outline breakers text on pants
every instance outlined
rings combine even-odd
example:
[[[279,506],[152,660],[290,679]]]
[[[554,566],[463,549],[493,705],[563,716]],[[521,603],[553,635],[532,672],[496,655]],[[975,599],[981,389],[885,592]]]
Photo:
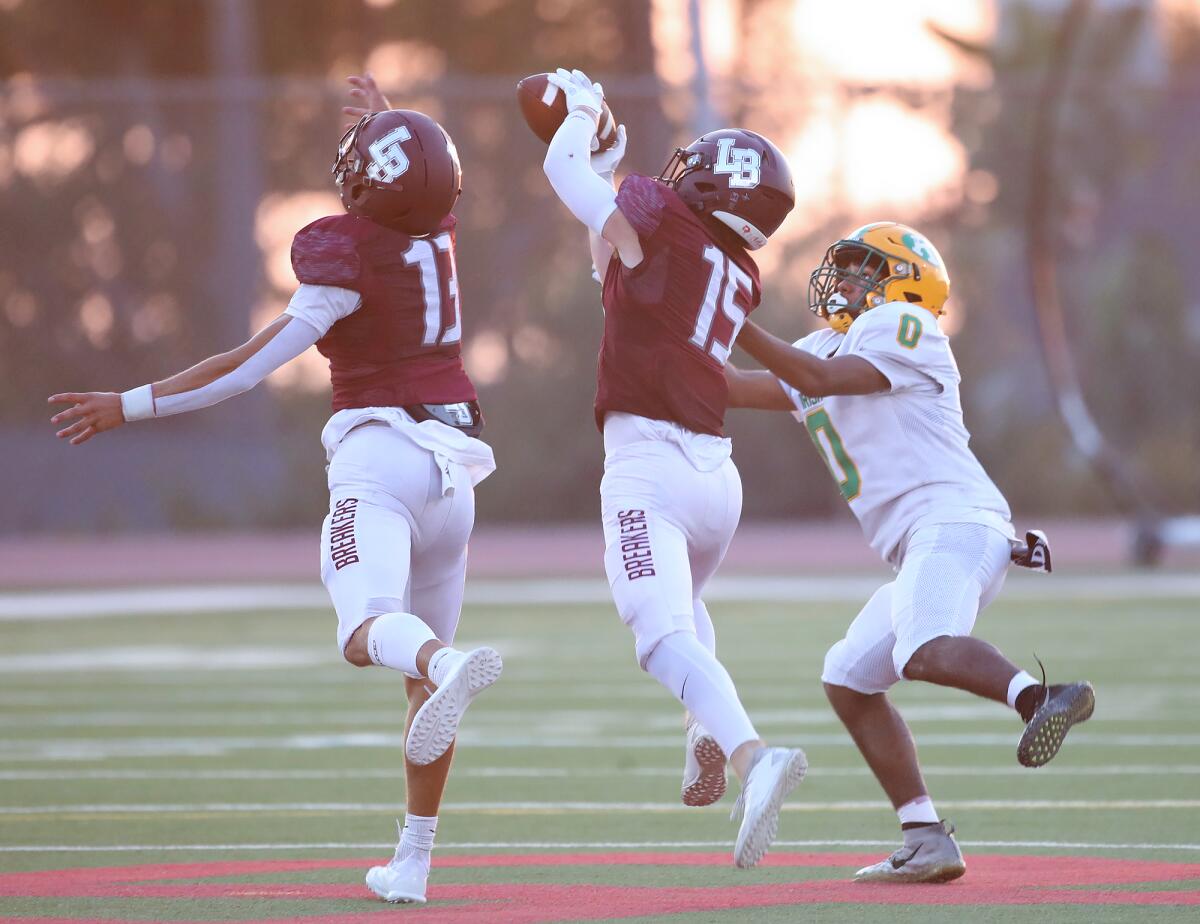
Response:
[[[649,576],[655,576],[655,571],[645,511],[638,509],[619,511],[620,548],[623,564],[627,577],[630,581]]]
[[[354,530],[355,524],[355,516],[358,502],[358,498],[345,498],[335,503],[330,528],[330,540],[331,560],[337,570],[359,561]]]

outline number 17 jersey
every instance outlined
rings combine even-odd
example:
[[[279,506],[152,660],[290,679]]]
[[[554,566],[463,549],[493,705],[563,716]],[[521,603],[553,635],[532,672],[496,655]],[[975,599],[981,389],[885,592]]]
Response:
[[[623,412],[677,423],[694,432],[721,437],[729,395],[723,370],[732,344],[747,315],[759,304],[761,293],[757,266],[744,249],[733,244],[723,245],[672,188],[635,173],[624,180],[617,194],[617,206],[639,235],[644,261],[629,270],[615,253],[604,276],[603,301],[605,312],[604,336],[599,358],[595,418],[602,429],[606,412]]]

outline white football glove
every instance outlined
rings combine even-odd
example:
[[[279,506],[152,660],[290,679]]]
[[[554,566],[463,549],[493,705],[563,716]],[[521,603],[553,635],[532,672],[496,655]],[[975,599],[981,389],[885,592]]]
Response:
[[[603,90],[599,83],[594,83],[580,70],[569,71],[560,67],[554,74],[549,75],[548,81],[561,90],[564,94],[568,113],[582,111],[589,115],[594,123],[598,121],[602,108]]]
[[[590,159],[591,166],[594,172],[605,179],[611,181],[616,170],[626,151],[626,130],[623,124],[617,127],[617,139],[613,147],[603,152],[593,154]]]

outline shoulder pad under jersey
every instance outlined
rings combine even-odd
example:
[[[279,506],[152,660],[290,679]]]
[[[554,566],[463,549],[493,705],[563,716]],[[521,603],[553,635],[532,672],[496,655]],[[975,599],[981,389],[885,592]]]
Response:
[[[623,180],[617,193],[616,201],[619,209],[640,237],[645,238],[652,236],[661,224],[667,206],[666,191],[662,185],[655,180],[640,174],[630,174]]]
[[[906,384],[922,384],[929,378],[943,385],[952,380],[957,381],[958,374],[945,333],[939,329],[936,316],[920,306],[893,302],[865,312],[856,319],[847,333],[843,353],[867,355],[891,381],[894,390]]]
[[[292,242],[291,261],[297,279],[302,283],[357,289],[362,270],[357,238],[354,232],[356,220],[347,214],[319,219],[299,231]]]

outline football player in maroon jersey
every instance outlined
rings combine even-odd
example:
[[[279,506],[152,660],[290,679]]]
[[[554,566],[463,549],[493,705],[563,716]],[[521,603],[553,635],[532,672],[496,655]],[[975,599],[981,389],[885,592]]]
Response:
[[[548,149],[543,167],[558,197],[588,227],[594,264],[602,278],[605,325],[599,361],[595,416],[604,438],[606,461],[600,493],[606,542],[605,565],[618,613],[633,632],[638,663],[685,705],[689,722],[683,800],[688,805],[709,805],[724,794],[726,755],[743,784],[739,804],[744,813],[733,856],[738,867],[753,867],[775,839],[781,802],[803,777],[807,765],[803,751],[765,746],[740,702],[732,680],[716,656],[714,627],[700,595],[725,554],[741,512],[741,482],[722,429],[728,393],[723,369],[738,330],[760,298],[759,273],[749,252],[763,245],[795,204],[791,174],[782,153],[765,137],[740,129],[713,130],[674,154],[659,178],[629,175],[615,191],[611,175],[626,146],[623,126],[612,151],[591,155],[603,90],[580,72],[560,70],[550,80],[565,94],[568,113]]]
[[[464,652],[452,647],[464,591],[466,548],[474,517],[474,486],[495,468],[491,449],[478,438],[482,422],[474,388],[461,363],[462,321],[455,265],[455,203],[460,191],[460,161],[451,139],[438,123],[418,111],[389,109],[379,96],[380,109],[363,115],[342,137],[333,170],[346,212],[318,220],[298,232],[292,246],[292,263],[300,285],[285,312],[240,346],[160,381],[120,393],[61,393],[48,400],[71,405],[51,419],[73,446],[129,422],[197,410],[241,393],[313,345],[329,359],[334,412],[321,436],[327,454],[330,510],[322,531],[321,575],[338,615],[338,650],[355,666],[377,665],[404,672],[409,701],[406,731],[407,816],[394,859],[366,874],[368,887],[384,900],[424,903],[431,850],[457,726],[472,698],[498,678],[502,666],[498,652],[486,647]]]

